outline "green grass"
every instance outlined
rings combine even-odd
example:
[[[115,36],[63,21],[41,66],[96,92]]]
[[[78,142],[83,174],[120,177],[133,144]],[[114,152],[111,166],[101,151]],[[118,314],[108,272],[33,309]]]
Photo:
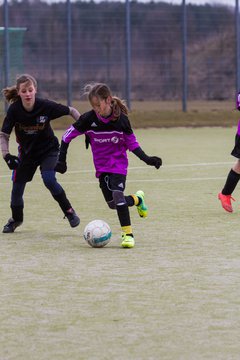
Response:
[[[163,159],[163,167],[158,171],[143,164],[133,154],[129,154],[130,164],[126,194],[143,188],[149,208],[149,216],[146,220],[138,217],[136,209],[130,209],[136,244],[135,249],[121,249],[120,244],[120,229],[115,212],[106,207],[94,176],[90,152],[84,149],[83,139],[79,138],[72,142],[69,149],[68,174],[58,176],[81,219],[81,225],[75,229],[71,229],[42,183],[38,173],[26,189],[25,200],[25,222],[14,234],[1,234],[0,265],[1,302],[0,323],[0,360],[96,360],[151,360],[193,360],[239,359],[240,292],[239,287],[240,255],[239,228],[240,209],[239,205],[240,187],[235,192],[234,214],[226,213],[221,207],[216,195],[222,188],[234,159],[229,154],[233,146],[236,128],[205,128],[137,129],[136,134],[144,150],[149,154],[160,155]],[[82,238],[83,229],[89,221],[100,217],[110,223],[113,233],[113,239],[104,249],[91,249]],[[9,171],[1,158],[1,200],[0,217],[3,226],[10,214],[9,201],[11,188]],[[12,142],[11,147],[14,153],[15,146]]]

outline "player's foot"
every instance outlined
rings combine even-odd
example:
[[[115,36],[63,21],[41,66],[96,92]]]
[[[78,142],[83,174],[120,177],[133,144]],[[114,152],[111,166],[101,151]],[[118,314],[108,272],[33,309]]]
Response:
[[[23,222],[16,221],[12,218],[10,218],[7,223],[3,228],[3,233],[13,233],[17,227],[21,225],[22,223]]]
[[[122,235],[122,241],[121,246],[124,248],[133,248],[135,244],[134,237],[130,235],[128,235],[124,233]]]
[[[139,199],[140,200],[140,204],[137,206],[137,210],[140,217],[146,218],[148,214],[148,208],[146,204],[144,199],[145,195],[143,191],[142,190],[138,190],[135,194]]]
[[[232,203],[231,205],[231,200],[235,201],[235,199],[230,195],[225,195],[221,193],[219,193],[218,196],[218,198],[221,202],[223,208],[228,212],[233,212]]]
[[[65,217],[67,217],[68,220],[71,227],[75,227],[79,225],[80,223],[80,218],[79,218],[74,210],[74,209],[70,208],[72,209],[70,209],[66,212]]]

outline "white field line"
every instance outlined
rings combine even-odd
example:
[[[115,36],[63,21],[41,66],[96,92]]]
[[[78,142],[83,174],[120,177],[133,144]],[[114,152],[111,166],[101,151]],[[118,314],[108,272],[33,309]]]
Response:
[[[200,163],[184,164],[180,164],[164,165],[162,167],[166,168],[187,167],[197,167],[202,166],[200,167],[211,166],[218,166],[229,165],[233,165],[234,161],[232,162],[220,162],[204,163]],[[136,167],[135,168],[136,170]]]
[[[199,177],[193,178],[180,178],[160,179],[162,178],[132,180],[128,179],[128,181],[133,183],[138,182],[156,182],[167,183],[171,182],[202,181],[219,180],[223,180],[227,177],[205,177],[207,178]],[[181,164],[163,165],[162,168],[173,168],[198,167],[221,166],[228,165],[232,165],[232,162],[213,162],[211,163],[201,163]],[[74,181],[64,181],[62,177],[59,183],[64,184],[77,184],[82,183],[95,184],[99,181],[96,179],[89,181],[80,180]],[[95,172],[93,168],[92,170],[80,170],[68,171],[66,175],[77,174],[92,173],[94,177]],[[144,166],[134,167],[129,167],[130,171],[141,169],[148,170],[148,166]],[[0,179],[6,178],[10,179],[12,175],[8,174],[9,175],[0,175]],[[36,172],[36,176],[40,176],[40,174]],[[4,183],[7,184],[9,183]]]
[[[201,181],[218,180],[222,180],[227,178],[225,177],[214,177],[202,178],[198,177],[200,178],[183,178],[165,179],[149,179],[131,180],[130,179],[126,182],[134,182],[132,183],[139,182],[160,182],[164,183],[177,182],[183,182],[190,181],[188,182],[197,181]]]
[[[167,165],[163,165],[162,168],[174,168],[195,167],[199,167],[216,166],[233,165],[233,162],[213,162],[211,163],[201,163],[181,164],[177,164]],[[88,170],[76,170],[68,171],[67,174],[89,173],[95,173],[94,169]],[[142,165],[144,166],[134,167],[129,167],[128,170],[131,171],[141,169],[149,170],[149,167],[146,165]],[[12,175],[8,174],[4,174],[6,175],[0,175],[0,178],[8,178]],[[41,176],[39,175],[41,174],[37,173],[35,174]]]
[[[133,180],[129,179],[128,178],[127,183],[168,183],[185,182],[204,181],[219,180],[223,180],[227,178],[225,177],[210,177],[208,178],[186,178],[160,179],[137,179]],[[60,180],[59,183],[62,185],[72,185],[87,184],[91,185],[94,184],[94,185],[98,184],[98,180],[96,179],[92,181],[85,181],[81,180],[77,181],[64,181]],[[36,184],[42,184],[40,183],[36,182],[38,183]]]
[[[174,178],[168,179],[170,178],[162,179],[137,179],[133,180],[129,179],[126,181],[129,183],[167,183],[188,182],[207,181],[220,180],[224,180],[227,178],[225,177],[212,177],[202,178],[198,177],[200,178]],[[87,184],[91,185],[94,184],[94,185],[98,184],[98,180],[96,179],[92,181],[76,180],[78,181],[65,181],[61,179],[59,182],[62,185],[70,185]],[[1,185],[11,185],[11,182],[4,182],[6,183],[1,183]],[[43,183],[41,182],[35,182],[36,184],[40,185]]]

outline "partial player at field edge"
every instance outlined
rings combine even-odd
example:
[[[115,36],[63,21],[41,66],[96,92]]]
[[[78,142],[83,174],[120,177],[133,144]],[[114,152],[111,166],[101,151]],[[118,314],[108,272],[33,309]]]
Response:
[[[223,191],[218,194],[218,198],[221,202],[223,209],[224,209],[228,212],[233,212],[233,209],[231,201],[235,201],[235,199],[231,196],[234,191],[239,181],[240,177],[240,121],[239,119],[238,125],[237,132],[235,136],[235,145],[231,153],[231,155],[232,155],[237,158],[237,160],[229,172],[223,189],[221,190]],[[238,93],[236,103],[236,107],[240,112],[240,93]]]

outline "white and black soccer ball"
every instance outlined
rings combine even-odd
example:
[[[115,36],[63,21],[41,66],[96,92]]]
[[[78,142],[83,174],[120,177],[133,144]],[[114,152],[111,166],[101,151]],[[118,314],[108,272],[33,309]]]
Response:
[[[91,247],[95,247],[100,248],[98,247],[103,247],[109,243],[111,238],[112,233],[110,227],[105,221],[101,220],[93,220],[87,224],[84,230],[83,236],[85,240]]]

